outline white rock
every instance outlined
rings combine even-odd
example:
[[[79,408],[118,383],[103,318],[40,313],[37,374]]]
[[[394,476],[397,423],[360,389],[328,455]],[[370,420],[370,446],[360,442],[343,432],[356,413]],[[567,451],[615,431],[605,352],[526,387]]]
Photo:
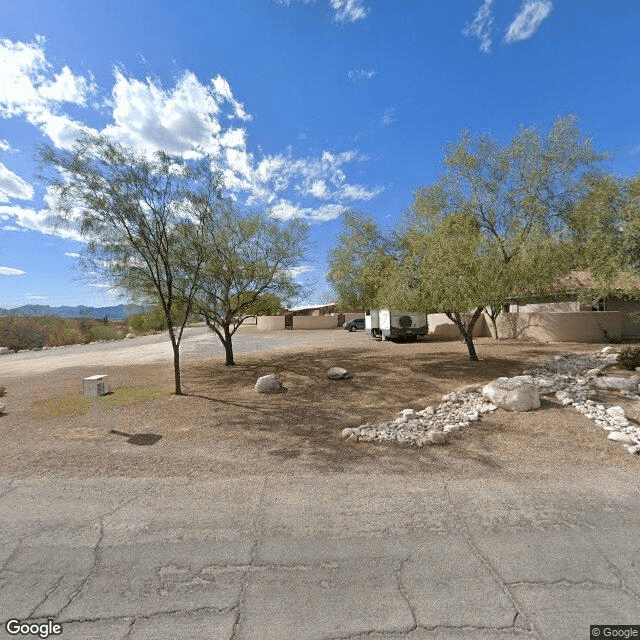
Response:
[[[346,438],[354,434],[354,429],[352,428],[346,428],[342,430],[341,435],[344,438]]]
[[[436,431],[428,431],[427,438],[431,443],[436,444],[444,444],[446,441],[446,437],[443,433]]]
[[[270,375],[263,376],[258,379],[255,385],[255,390],[259,393],[272,393],[282,391],[283,382],[276,378],[276,374],[268,374]]]
[[[8,354],[12,351],[7,347],[2,346],[1,348],[0,346],[0,355]]]
[[[609,354],[613,353],[615,351],[613,347],[609,346],[605,347],[599,352],[606,355]]]
[[[408,418],[415,415],[415,411],[412,409],[405,409],[399,412],[399,416],[402,417]]]
[[[429,415],[433,415],[435,412],[435,407],[431,406],[429,406],[424,409],[424,414]]]
[[[540,404],[539,393],[532,376],[517,376],[512,378],[503,377],[499,378],[484,386],[482,390],[483,396],[489,398],[493,404],[500,408],[511,411],[526,411],[539,408]]]
[[[347,370],[339,367],[333,367],[327,371],[327,378],[335,380],[338,379],[344,379],[349,378],[349,374],[348,374]]]
[[[602,374],[602,369],[600,368],[593,368],[586,371],[585,375],[588,377],[594,377],[598,376]]]
[[[635,444],[635,440],[627,434],[623,433],[619,431],[611,431],[608,436],[608,439],[626,444]]]
[[[591,382],[592,386],[599,389],[623,391],[634,393],[637,391],[636,385],[630,379],[611,376],[595,377]]]
[[[126,335],[126,339],[131,339],[135,338],[135,334],[133,333],[129,333],[127,334]]]

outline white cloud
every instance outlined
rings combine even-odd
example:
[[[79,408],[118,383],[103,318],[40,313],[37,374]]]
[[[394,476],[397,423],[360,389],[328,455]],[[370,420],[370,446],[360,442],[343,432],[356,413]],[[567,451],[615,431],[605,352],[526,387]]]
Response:
[[[313,219],[333,219],[342,209],[342,201],[369,200],[381,193],[383,188],[350,183],[346,174],[346,165],[368,159],[354,150],[339,152],[325,151],[315,157],[294,157],[290,149],[278,154],[266,155],[249,151],[247,130],[242,124],[252,120],[243,105],[234,95],[229,82],[219,74],[204,84],[191,72],[185,72],[168,89],[152,78],[139,80],[116,68],[108,101],[102,101],[112,116],[100,132],[127,146],[147,153],[160,149],[187,158],[209,158],[214,169],[222,172],[226,190],[243,206],[274,207],[278,215],[285,218],[309,215]],[[86,107],[88,96],[95,91],[93,81],[74,74],[68,66],[56,71],[46,59],[43,38],[29,43],[0,40],[0,118],[22,117],[35,126],[59,148],[69,148],[82,133],[95,131],[67,115],[61,107],[64,102]],[[42,209],[22,207],[11,203],[10,198],[32,199],[34,188],[0,163],[0,223],[5,222],[5,228],[37,231],[62,237],[81,240],[77,232],[69,227],[56,226],[51,211],[55,211],[54,194],[47,190]],[[365,9],[361,2],[332,2],[344,22]],[[356,73],[370,78],[375,72],[363,69]],[[391,109],[384,117],[386,123],[391,122],[394,113]],[[294,200],[301,201],[296,206],[287,204]],[[5,151],[10,143],[2,141]]]
[[[329,0],[329,6],[333,9],[335,22],[353,22],[365,18],[368,14],[368,10],[363,1],[364,0]],[[279,4],[287,6],[291,5],[293,0],[274,0]],[[312,4],[316,0],[297,0],[305,4]]]
[[[83,126],[67,116],[59,113],[62,104],[67,103],[85,107],[88,98],[96,89],[92,80],[79,75],[74,75],[68,67],[64,67],[58,74],[52,74],[52,65],[46,61],[44,49],[44,38],[38,38],[33,43],[14,42],[7,39],[0,40],[0,117],[7,118],[23,116],[32,124],[48,135],[56,146],[68,146],[76,133]]]
[[[145,82],[127,77],[117,69],[110,102],[114,124],[107,126],[102,132],[128,146],[154,151],[160,149],[188,158],[197,158],[207,155],[217,158],[226,147],[236,148],[245,146],[246,130],[235,127],[224,130],[220,121],[222,117],[247,121],[252,120],[240,102],[234,97],[228,82],[220,76],[214,77],[209,85],[203,85],[193,73],[185,72],[171,89],[164,89],[154,80],[147,78]]]
[[[288,270],[288,274],[289,274],[291,278],[295,278],[305,273],[315,271],[315,268],[307,265],[301,265],[303,266],[296,267]]]
[[[395,116],[396,112],[396,107],[391,107],[386,109],[382,116],[380,120],[380,124],[384,126],[388,126],[394,122],[396,118]]]
[[[338,22],[353,22],[365,18],[369,12],[362,1],[363,0],[330,0],[330,3],[335,13],[335,20]]]
[[[480,41],[480,51],[487,54],[490,52],[492,43],[491,35],[491,31],[493,20],[491,9],[494,0],[485,0],[475,15],[473,21],[465,26],[462,33],[466,36],[476,36]]]
[[[0,221],[12,221],[10,227],[26,231],[36,231],[48,235],[55,235],[62,238],[83,241],[82,237],[75,229],[57,225],[50,211],[46,209],[39,211],[31,208],[27,208],[16,205],[0,205]]]
[[[269,209],[268,213],[273,218],[281,220],[288,220],[296,218],[306,218],[313,221],[327,221],[336,219],[346,210],[345,206],[337,204],[326,204],[316,208],[300,206],[285,200],[281,200],[280,202]]]
[[[541,23],[550,13],[553,7],[552,2],[545,0],[526,0],[521,10],[509,26],[505,39],[507,43],[516,42],[530,38],[538,28]]]
[[[0,151],[7,151],[11,149],[10,145],[9,144],[6,140],[2,139],[0,139]]]
[[[26,273],[25,271],[18,269],[8,267],[0,266],[0,275],[11,276],[18,275],[22,275]]]
[[[81,256],[81,254],[74,252],[65,252],[64,255],[68,257],[75,258],[80,258]]]
[[[367,69],[360,68],[354,69],[348,71],[347,75],[349,79],[354,80],[367,79],[371,79],[377,75],[377,71],[372,69]]]
[[[0,203],[10,202],[10,198],[15,198],[25,200],[29,200],[33,198],[34,192],[33,187],[17,175],[7,168],[4,164],[0,162]]]

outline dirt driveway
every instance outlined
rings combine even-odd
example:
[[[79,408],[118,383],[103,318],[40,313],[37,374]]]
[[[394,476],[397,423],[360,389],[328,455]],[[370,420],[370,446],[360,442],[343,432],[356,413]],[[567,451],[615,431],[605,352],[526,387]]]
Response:
[[[603,345],[543,345],[478,339],[479,364],[466,361],[466,348],[458,342],[379,343],[358,334],[336,331],[261,336],[262,351],[239,352],[236,367],[224,367],[222,356],[183,359],[186,396],[172,396],[172,369],[169,359],[121,367],[122,347],[109,365],[99,348],[47,359],[44,354],[19,354],[0,361],[8,408],[0,421],[0,617],[62,624],[64,640],[162,640],[176,637],[203,640],[570,640],[589,637],[589,624],[638,624],[640,620],[640,459],[611,441],[580,414],[546,399],[539,410],[518,415],[497,410],[462,431],[445,446],[413,447],[356,443],[340,438],[341,429],[370,420],[387,420],[402,408],[422,409],[461,385],[519,373],[562,352],[594,351]],[[96,400],[81,397],[83,376],[107,373],[113,394]],[[280,395],[259,395],[252,389],[258,376],[276,372],[288,390]],[[331,382],[325,372],[332,366],[344,366],[353,377]],[[127,344],[152,356],[162,347]],[[269,349],[280,339],[300,341]],[[4,365],[15,367],[4,381]],[[247,331],[247,345],[259,336]]]

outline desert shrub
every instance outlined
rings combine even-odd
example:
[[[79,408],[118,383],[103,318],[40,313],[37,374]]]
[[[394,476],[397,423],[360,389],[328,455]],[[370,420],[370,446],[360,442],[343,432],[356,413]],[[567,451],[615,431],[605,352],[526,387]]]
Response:
[[[159,305],[151,309],[128,317],[127,322],[132,328],[136,332],[157,331],[167,330],[166,319],[162,307]],[[177,326],[183,322],[185,315],[185,310],[178,307],[173,313],[174,318],[174,322]],[[199,319],[191,313],[190,320],[195,320]]]
[[[118,330],[112,326],[99,323],[100,324],[95,324],[88,329],[88,336],[90,341],[107,340],[116,340],[124,338],[124,333]]]
[[[626,347],[620,351],[617,357],[617,364],[622,368],[628,370],[634,370],[638,367],[640,367],[640,347]]]
[[[38,318],[13,316],[5,316],[0,319],[0,346],[4,346],[10,349],[15,350],[39,348],[45,346],[46,342],[46,329],[38,324]]]

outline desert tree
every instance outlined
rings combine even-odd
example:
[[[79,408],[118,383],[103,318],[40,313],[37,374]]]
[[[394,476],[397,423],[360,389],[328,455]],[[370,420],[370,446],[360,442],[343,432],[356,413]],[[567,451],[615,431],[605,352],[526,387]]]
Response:
[[[346,211],[343,215],[343,228],[337,239],[337,244],[329,251],[328,262],[329,268],[326,278],[336,293],[341,307],[358,309],[378,306],[380,302],[378,294],[390,272],[393,268],[398,256],[398,249],[391,234],[385,232],[374,220],[360,212]]]
[[[212,199],[204,198],[194,204],[204,222],[201,228],[190,225],[183,228],[180,264],[183,271],[192,277],[185,277],[185,282],[195,281],[192,298],[194,311],[204,317],[207,326],[217,335],[225,350],[226,365],[235,365],[232,337],[247,317],[266,312],[271,313],[301,296],[305,287],[295,280],[296,269],[307,252],[307,226],[297,219],[284,223],[272,219],[260,212],[242,212],[229,198],[210,212]]]
[[[438,306],[446,310],[448,300],[457,308],[448,310],[468,347],[470,359],[476,360],[472,337],[473,325],[487,307],[496,331],[496,316],[514,294],[523,295],[543,292],[572,265],[575,254],[566,242],[568,235],[567,212],[589,192],[589,181],[601,176],[600,165],[607,155],[594,151],[592,143],[578,130],[574,115],[557,120],[546,135],[533,128],[521,127],[509,143],[504,146],[486,133],[475,138],[465,129],[458,142],[448,145],[443,162],[443,172],[434,184],[416,191],[407,226],[414,235],[409,260],[420,265],[420,277],[425,279],[417,289],[430,302],[437,301],[436,290],[440,290]],[[405,269],[405,276],[415,282],[415,275]],[[450,216],[451,224],[442,224]],[[449,283],[446,288],[437,282]]]
[[[200,242],[204,227],[204,215],[210,215],[222,199],[221,180],[206,161],[194,162],[171,156],[161,151],[151,154],[128,148],[101,135],[85,134],[68,150],[57,150],[45,145],[39,151],[45,167],[56,169],[54,176],[49,178],[48,201],[49,207],[60,223],[76,226],[85,243],[81,263],[90,278],[127,292],[136,300],[155,303],[161,306],[172,347],[176,395],[182,395],[180,368],[180,345],[202,267],[202,263],[194,263],[188,272],[178,267],[178,257],[183,247],[184,226],[189,226],[192,242]],[[209,201],[209,207],[201,206],[204,199]]]

